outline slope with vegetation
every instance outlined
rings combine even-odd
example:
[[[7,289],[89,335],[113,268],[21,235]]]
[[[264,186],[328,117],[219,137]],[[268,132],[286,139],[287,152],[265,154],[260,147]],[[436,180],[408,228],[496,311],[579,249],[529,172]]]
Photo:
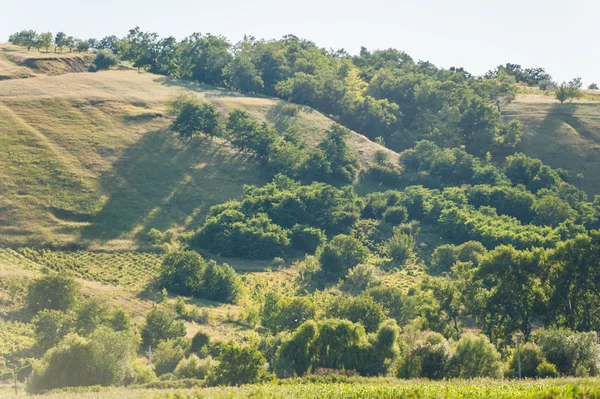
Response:
[[[47,35],[25,30],[12,36],[1,63],[16,69],[19,57],[47,59],[50,65],[63,57],[90,61],[89,73],[54,73],[59,70],[30,60],[27,65],[37,77],[0,81],[0,146],[8,156],[0,160],[0,262],[2,317],[0,370],[17,380],[29,377],[27,389],[32,392],[71,386],[130,385],[177,387],[265,383],[266,395],[296,395],[296,382],[361,382],[360,377],[389,376],[396,385],[383,392],[370,383],[361,394],[390,395],[409,392],[394,378],[471,378],[593,376],[600,374],[598,270],[600,197],[595,197],[594,178],[584,158],[595,159],[596,107],[594,95],[580,92],[581,81],[553,85],[544,69],[505,64],[478,78],[459,68],[441,69],[394,49],[356,54],[326,51],[292,35],[272,42],[247,38],[234,47],[223,37],[194,34],[180,42],[135,28],[124,38],[79,41],[60,32],[54,38],[53,57]],[[515,334],[523,335],[520,364],[512,347]],[[320,396],[333,386],[310,385],[310,395]],[[268,384],[277,376],[290,390]],[[561,104],[548,102],[550,86]],[[499,388],[498,395],[520,394]],[[559,145],[568,156],[555,157]],[[553,145],[539,149],[540,139]]]

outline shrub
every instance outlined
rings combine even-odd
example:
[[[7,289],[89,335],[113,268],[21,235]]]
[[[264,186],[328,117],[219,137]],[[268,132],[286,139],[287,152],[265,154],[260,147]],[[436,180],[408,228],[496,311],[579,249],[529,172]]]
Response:
[[[68,333],[71,327],[71,319],[65,312],[50,309],[46,309],[39,312],[32,320],[33,328],[37,345],[45,352],[47,350],[57,345]]]
[[[160,376],[168,373],[172,373],[185,356],[185,352],[183,348],[177,344],[175,340],[160,341],[157,346],[153,351],[154,368],[157,375]]]
[[[122,309],[118,308],[113,310],[109,316],[108,322],[111,328],[115,331],[124,331],[130,329],[132,325],[131,317]]]
[[[261,353],[257,348],[250,346],[242,346],[235,343],[231,342],[222,346],[222,351],[218,359],[219,363],[208,376],[208,383],[211,385],[239,385],[256,383],[263,380],[267,377],[266,373],[262,370],[262,366],[267,362]]]
[[[99,50],[96,55],[89,68],[89,72],[95,72],[99,70],[106,70],[113,66],[117,65],[119,61],[118,56],[107,50]]]
[[[379,165],[383,165],[387,163],[389,161],[390,155],[388,152],[381,150],[377,150],[374,155],[375,162]]]
[[[449,374],[449,369],[452,353],[446,339],[440,334],[432,332],[426,332],[412,345],[407,349],[398,369],[398,377],[403,378],[407,378],[424,377],[437,380],[445,377]]]
[[[566,329],[550,329],[537,332],[533,335],[533,340],[540,348],[547,361],[555,365],[561,375],[566,375],[575,376],[577,372],[577,368],[581,366],[588,370],[590,375],[597,375],[599,370],[600,348],[596,332],[572,332]]]
[[[332,275],[344,275],[348,269],[352,268],[361,263],[365,263],[369,255],[369,250],[358,240],[350,236],[342,234],[334,237],[331,241],[324,245],[318,252],[318,258],[321,263],[323,271]]]
[[[502,378],[502,365],[500,355],[486,336],[482,335],[478,336],[468,333],[461,336],[458,342],[454,356],[452,360],[452,374],[457,377],[469,379],[482,377],[497,378]]]
[[[146,322],[143,327],[141,333],[144,346],[155,346],[158,342],[185,336],[186,332],[185,326],[183,322],[174,320],[173,316],[158,307],[154,307],[148,314],[146,318]]]
[[[536,370],[536,376],[539,378],[557,378],[559,375],[558,371],[555,365],[552,364],[544,360],[538,366]]]
[[[408,212],[406,207],[402,206],[393,206],[386,209],[382,216],[385,222],[396,225],[406,222],[408,216]]]
[[[355,294],[359,293],[363,291],[376,281],[378,269],[372,265],[360,264],[350,270],[344,280],[342,288],[346,291]]]
[[[326,241],[326,237],[324,233],[321,229],[300,225],[296,225],[292,228],[291,243],[292,248],[309,253],[314,253],[318,247],[322,245]]]
[[[260,310],[260,316],[262,325],[269,331],[274,334],[287,330],[292,330],[296,328],[305,321],[314,318],[316,311],[316,306],[314,302],[311,298],[307,297],[294,296],[294,297],[283,296],[275,292],[268,292],[265,296],[264,302]]]
[[[205,379],[208,373],[216,367],[217,363],[213,358],[209,356],[200,360],[194,353],[187,358],[181,360],[178,364],[174,371],[175,376],[180,379],[185,378]]]
[[[168,254],[163,260],[159,271],[158,280],[158,287],[167,289],[171,293],[182,295],[191,296],[195,295],[198,291],[201,283],[203,273],[206,263],[202,257],[196,251],[179,251]]]
[[[91,299],[81,302],[78,306],[75,312],[75,320],[74,324],[76,332],[81,336],[86,336],[90,334],[100,326],[106,322],[108,318],[108,310],[106,304],[99,299]]]
[[[79,291],[78,285],[74,279],[63,274],[55,273],[51,273],[34,281],[28,286],[27,301],[28,306],[31,311],[38,312],[45,309],[51,309],[65,311],[69,310],[74,304]]]
[[[133,332],[114,332],[106,328],[100,328],[91,335],[88,339],[73,335],[66,337],[59,346],[49,350],[42,358],[34,364],[29,389],[34,392],[41,390],[68,387],[99,385],[123,385],[126,381],[135,379],[133,364],[136,356],[137,340]]]
[[[525,378],[533,378],[537,376],[537,369],[539,365],[546,361],[545,360],[541,350],[535,343],[529,342],[520,347],[521,365],[521,375]],[[509,361],[509,368],[513,375],[518,376],[518,360],[517,352],[515,349]]]
[[[235,302],[238,298],[240,294],[242,284],[240,276],[236,273],[234,269],[227,264],[219,265],[214,261],[210,260],[202,276],[202,281],[198,292],[198,296],[207,299],[220,302],[231,303]]]
[[[383,250],[386,256],[390,257],[393,261],[399,265],[403,265],[414,256],[414,248],[416,244],[416,241],[412,235],[397,232],[383,245]]]
[[[192,339],[191,344],[191,352],[198,354],[205,348],[210,344],[210,337],[206,332],[202,331],[198,331],[194,336]]]
[[[351,321],[363,325],[367,332],[373,332],[377,330],[386,317],[386,312],[382,304],[375,301],[372,296],[364,295],[357,297],[343,296],[331,298],[327,306],[326,313],[327,317],[346,319]]]

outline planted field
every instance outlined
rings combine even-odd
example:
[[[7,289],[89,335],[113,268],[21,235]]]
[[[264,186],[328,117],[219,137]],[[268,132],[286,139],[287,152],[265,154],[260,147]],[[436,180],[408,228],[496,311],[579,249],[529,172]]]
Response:
[[[170,390],[125,388],[109,389],[95,388],[84,390],[61,391],[38,396],[41,399],[56,399],[60,398],[71,399],[114,399],[126,397],[132,399],[226,399],[258,398],[277,399],[281,398],[292,399],[389,399],[405,398],[420,399],[434,399],[439,398],[458,399],[493,398],[501,399],[574,398],[596,398],[600,396],[600,382],[596,380],[555,380],[516,382],[496,381],[489,380],[471,381],[460,380],[449,382],[429,382],[425,381],[411,382],[389,379],[365,379],[354,384],[334,383],[311,383],[250,385],[239,387]],[[5,387],[0,393],[0,398],[12,398],[9,388]]]

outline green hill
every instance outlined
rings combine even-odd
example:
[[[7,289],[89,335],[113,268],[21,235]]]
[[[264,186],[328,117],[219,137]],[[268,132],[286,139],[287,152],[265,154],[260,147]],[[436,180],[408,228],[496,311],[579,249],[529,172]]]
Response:
[[[600,97],[596,96],[587,96],[570,104],[561,105],[553,97],[541,95],[519,95],[516,100],[506,108],[505,117],[521,121],[525,128],[525,135],[521,143],[517,147],[517,151],[523,152],[532,157],[541,159],[544,163],[556,168],[561,168],[567,170],[576,185],[583,189],[589,194],[600,194],[600,176],[598,172],[600,165]],[[581,173],[583,177],[576,177]]]
[[[198,226],[210,206],[240,196],[243,184],[265,184],[271,175],[251,157],[237,152],[221,141],[196,140],[184,144],[168,129],[170,121],[165,112],[165,102],[181,92],[192,92],[203,101],[214,102],[223,113],[236,107],[247,110],[254,117],[268,121],[281,131],[296,123],[308,145],[314,145],[333,121],[308,107],[301,107],[298,113],[290,117],[282,111],[283,101],[270,98],[248,97],[235,93],[131,70],[90,73],[73,73],[51,76],[36,68],[38,77],[27,79],[13,79],[0,82],[0,149],[9,156],[0,159],[0,246],[79,244],[96,249],[133,249],[143,242],[143,234],[152,228],[178,230]],[[364,165],[373,163],[373,152],[384,148],[354,133],[349,143]],[[19,67],[13,60],[26,57],[22,53],[5,52],[6,57],[0,69]],[[61,57],[52,62],[62,65]],[[40,63],[28,61],[32,66]]]

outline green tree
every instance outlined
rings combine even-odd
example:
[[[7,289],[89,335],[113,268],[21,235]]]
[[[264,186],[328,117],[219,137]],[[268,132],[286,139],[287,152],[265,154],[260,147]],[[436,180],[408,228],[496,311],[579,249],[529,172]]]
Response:
[[[160,307],[155,307],[148,313],[144,326],[142,327],[141,336],[144,346],[155,346],[158,342],[171,339],[175,339],[179,337],[185,336],[186,332],[185,325],[180,321],[174,320],[174,317],[166,311],[159,308]]]
[[[79,292],[79,287],[75,280],[65,274],[50,272],[50,273],[34,281],[28,286],[27,299],[28,308],[35,313],[45,309],[51,309],[65,311],[69,310],[75,304],[76,298]]]
[[[221,133],[220,130],[220,114],[214,104],[206,103],[201,104],[194,100],[186,100],[179,107],[179,111],[171,127],[172,130],[176,132],[181,136],[185,138],[190,138],[197,133],[203,133],[211,137],[219,137]]]
[[[592,83],[588,86],[588,90],[599,90],[599,87],[597,83]]]
[[[169,292],[180,295],[193,296],[199,292],[202,283],[203,275],[206,265],[205,261],[196,251],[178,251],[170,253],[163,259],[157,279],[158,286],[161,288],[166,288]]]
[[[544,273],[540,259],[543,254],[541,250],[525,251],[519,251],[510,246],[500,246],[486,254],[481,260],[475,275],[476,279],[485,280],[484,288],[479,299],[482,305],[482,313],[477,316],[478,320],[483,326],[487,334],[495,340],[510,341],[514,332],[521,331],[527,340],[531,332],[531,326],[535,319],[542,315],[545,299],[545,293],[541,278]]]
[[[335,237],[318,250],[318,258],[321,263],[323,269],[326,273],[337,276],[344,275],[350,269],[361,263],[365,262],[369,255],[369,250],[358,240],[348,235],[341,234]]]
[[[44,352],[49,349],[55,346],[68,334],[71,329],[72,321],[68,314],[57,310],[47,309],[39,312],[32,320],[33,327],[36,343]]]
[[[493,345],[486,336],[482,335],[476,336],[470,333],[467,333],[462,335],[457,345],[452,361],[452,374],[457,377],[468,379],[485,377],[494,378],[502,378],[502,367],[501,356]]]
[[[60,345],[50,350],[34,365],[29,387],[34,392],[56,388],[99,385],[107,386],[112,385],[122,385],[135,374],[132,363],[136,360],[137,340],[135,335],[132,331],[114,332],[105,328],[101,328],[93,333],[88,339],[75,335],[71,335],[64,339]]]
[[[540,364],[546,361],[540,348],[534,342],[529,342],[520,347],[521,376],[525,378],[533,378],[537,377],[537,370]],[[511,372],[514,376],[518,376],[518,361],[519,361],[517,352],[514,350],[509,360],[509,367]]]
[[[52,44],[53,36],[51,32],[44,32],[46,33],[42,33],[38,36],[38,40],[39,46],[45,48],[45,49],[47,53],[49,48]]]
[[[208,376],[209,385],[239,385],[256,383],[267,377],[262,369],[262,366],[266,363],[266,359],[257,348],[250,346],[244,346],[231,342],[222,347],[221,353],[218,359],[219,363]]]
[[[58,32],[55,36],[54,40],[55,50],[56,53],[58,47],[59,50],[60,48],[61,54],[64,46],[65,47],[67,43],[67,35],[63,32]]]
[[[600,329],[600,319],[596,311],[600,305],[600,291],[598,287],[600,280],[600,271],[597,266],[600,259],[600,231],[595,230],[558,244],[555,250],[550,252],[549,256],[550,270],[549,280],[550,294],[549,308],[551,315],[551,319],[560,325],[579,331],[594,331]]]
[[[32,47],[39,45],[38,49],[42,47],[40,44],[39,37],[36,31],[32,30],[23,30],[13,35],[11,35],[10,40],[12,44],[26,47],[29,52]]]

